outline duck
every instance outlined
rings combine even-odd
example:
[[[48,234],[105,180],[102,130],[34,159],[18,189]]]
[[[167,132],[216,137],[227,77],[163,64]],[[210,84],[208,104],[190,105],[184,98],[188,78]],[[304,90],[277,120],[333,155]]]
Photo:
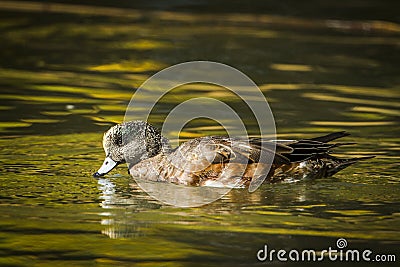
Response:
[[[369,159],[375,156],[369,156],[346,158],[338,157],[331,154],[333,149],[340,146],[354,144],[347,142],[331,142],[335,140],[350,135],[345,131],[336,132],[308,139],[292,140],[268,140],[258,137],[251,137],[247,138],[220,136],[208,136],[195,138],[185,142],[173,149],[170,144],[168,139],[162,135],[160,130],[145,121],[136,120],[115,125],[105,132],[103,138],[103,146],[106,156],[102,165],[93,175],[96,178],[102,177],[122,163],[128,163],[128,172],[133,178],[149,181],[170,183],[187,186],[248,187],[252,181],[263,178],[263,183],[271,183],[292,182],[329,177],[351,165],[361,160]],[[263,153],[267,157],[260,157]]]

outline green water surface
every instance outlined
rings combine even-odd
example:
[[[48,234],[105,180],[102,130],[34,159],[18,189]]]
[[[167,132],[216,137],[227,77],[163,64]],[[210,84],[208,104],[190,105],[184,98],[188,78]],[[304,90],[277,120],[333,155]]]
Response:
[[[0,1],[0,186],[0,266],[248,266],[267,264],[257,261],[256,254],[266,243],[270,249],[314,249],[319,251],[336,246],[336,239],[345,238],[350,249],[370,249],[375,254],[394,254],[400,262],[400,135],[400,43],[399,4],[395,1],[351,1],[255,1],[251,4],[228,1],[166,1],[144,2],[122,1],[114,6],[109,1],[99,1],[95,7],[91,1],[67,1],[50,4],[45,2]],[[104,156],[101,144],[102,135],[111,125],[123,121],[126,106],[135,90],[142,82],[163,68],[189,60],[212,60],[230,65],[245,73],[257,83],[269,102],[275,118],[279,138],[306,138],[344,129],[352,134],[342,141],[358,143],[338,150],[343,156],[377,155],[374,159],[362,162],[326,179],[288,184],[263,185],[253,194],[244,189],[235,189],[218,201],[198,208],[178,208],[162,204],[142,191],[128,175],[125,166],[118,167],[112,174],[98,180],[91,176],[101,164]],[[193,85],[175,89],[159,102],[150,120],[159,127],[170,110],[184,100],[201,96],[216,98],[234,106],[238,104],[237,99],[222,88]],[[180,133],[183,139],[206,135],[223,134],[224,130],[208,120],[196,120]],[[252,134],[257,132],[248,110],[241,113]],[[276,260],[272,264],[282,265]]]

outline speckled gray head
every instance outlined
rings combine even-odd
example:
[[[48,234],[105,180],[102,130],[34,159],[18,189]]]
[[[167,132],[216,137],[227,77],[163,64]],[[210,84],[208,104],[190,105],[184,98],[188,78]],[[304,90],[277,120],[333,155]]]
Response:
[[[169,147],[168,140],[161,135],[160,131],[153,126],[143,121],[132,121],[119,124],[112,127],[103,135],[103,146],[106,156],[102,166],[99,169],[93,176],[98,177],[105,175],[113,169],[119,164],[127,162],[131,166],[143,160],[154,156],[162,152],[170,149]]]

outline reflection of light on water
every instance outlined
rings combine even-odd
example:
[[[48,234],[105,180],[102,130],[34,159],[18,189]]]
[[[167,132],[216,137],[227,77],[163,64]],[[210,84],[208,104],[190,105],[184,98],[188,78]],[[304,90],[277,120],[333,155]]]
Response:
[[[358,112],[367,112],[378,113],[386,115],[389,115],[400,116],[400,111],[396,109],[386,109],[373,107],[361,106],[355,106],[357,107],[353,107],[352,110]]]
[[[144,225],[137,225],[137,222],[133,220],[131,221],[129,217],[123,216],[120,218],[116,214],[108,213],[110,214],[105,216],[112,216],[116,218],[108,218],[102,219],[100,223],[105,227],[101,232],[101,233],[113,239],[122,238],[131,238],[141,236],[145,236],[141,228]]]
[[[313,70],[311,66],[307,65],[293,64],[271,64],[270,67],[271,69],[283,71],[295,71],[306,72],[311,71]]]
[[[105,228],[100,232],[103,234],[113,239],[120,238],[125,238],[134,236],[133,232],[136,232],[136,229],[132,229],[128,228],[126,223],[122,222],[118,224],[114,219],[109,218],[105,219],[102,219],[100,224],[105,226]]]
[[[109,179],[104,179],[102,178],[98,180],[98,184],[101,186],[99,188],[102,192],[102,196],[101,194],[100,199],[104,199],[103,200],[100,205],[104,208],[110,208],[110,204],[111,206],[113,203],[113,196],[115,193],[115,184],[110,181]]]
[[[114,219],[102,219],[101,221],[101,225],[110,225],[114,224]]]
[[[397,123],[393,121],[311,121],[310,123],[311,125],[328,126],[351,126],[355,127],[372,126],[378,126],[393,125]]]
[[[128,223],[124,221],[120,222],[117,222],[113,220],[103,220],[101,221],[102,225],[106,225],[107,227],[102,230],[101,233],[107,236],[112,239],[126,238],[130,238],[142,236],[145,235],[141,232],[140,231],[140,227],[137,226],[132,224],[128,224]]]
[[[296,198],[297,202],[305,202],[307,200],[306,189],[305,187],[300,187],[301,189],[297,194],[295,198]]]
[[[97,180],[101,191],[100,199],[103,201],[99,204],[103,208],[108,210],[98,214],[104,218],[99,223],[105,227],[101,232],[103,234],[113,239],[120,238],[130,238],[144,235],[140,228],[144,225],[137,225],[137,221],[133,220],[130,216],[130,212],[125,208],[129,206],[136,206],[138,201],[134,198],[125,198],[122,195],[118,194],[116,185],[110,179],[102,178]]]
[[[345,97],[337,96],[328,94],[312,93],[305,93],[301,95],[306,98],[323,101],[337,102],[355,104],[359,104],[376,106],[393,107],[398,107],[400,106],[398,103],[387,101],[374,100],[357,98]]]

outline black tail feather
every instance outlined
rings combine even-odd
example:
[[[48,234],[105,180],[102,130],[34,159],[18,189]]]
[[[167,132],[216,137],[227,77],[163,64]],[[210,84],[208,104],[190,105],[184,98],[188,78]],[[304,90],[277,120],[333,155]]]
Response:
[[[340,131],[342,132],[338,132],[332,133],[327,135],[314,138],[310,139],[311,140],[319,142],[326,143],[334,140],[340,138],[350,135],[350,134],[344,131]]]
[[[325,156],[329,154],[333,148],[346,145],[351,145],[356,143],[349,142],[329,143],[329,142],[342,137],[350,135],[346,132],[342,130],[341,132],[337,132],[322,136],[310,139],[303,139],[291,144],[288,144],[289,147],[293,148],[293,152],[286,156],[293,162],[302,161],[314,157]]]
[[[355,158],[346,159],[342,159],[331,156],[330,157],[334,160],[334,164],[330,167],[332,168],[328,168],[325,176],[328,177],[333,175],[349,166],[362,160],[365,160],[370,159],[376,157],[372,155],[373,156],[367,156]]]

